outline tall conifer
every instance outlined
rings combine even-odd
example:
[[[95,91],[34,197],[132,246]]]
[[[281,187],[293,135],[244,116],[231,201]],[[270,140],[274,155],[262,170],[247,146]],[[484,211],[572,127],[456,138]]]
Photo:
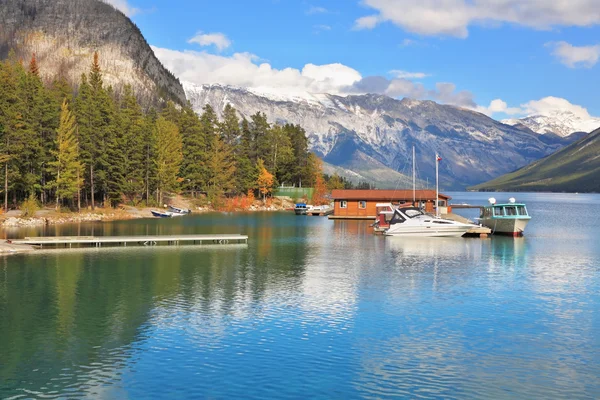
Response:
[[[178,175],[183,156],[181,139],[177,125],[169,121],[162,117],[159,117],[156,122],[156,146],[157,152],[155,161],[157,169],[158,200],[162,205],[164,193],[177,190],[178,186]]]
[[[72,199],[78,194],[81,182],[80,177],[81,164],[79,163],[78,144],[76,134],[76,124],[74,116],[69,109],[67,100],[65,99],[62,104],[61,108],[60,123],[57,131],[56,140],[56,148],[53,152],[55,159],[49,164],[55,169],[55,179],[49,185],[55,189],[56,203],[57,210],[62,199]]]

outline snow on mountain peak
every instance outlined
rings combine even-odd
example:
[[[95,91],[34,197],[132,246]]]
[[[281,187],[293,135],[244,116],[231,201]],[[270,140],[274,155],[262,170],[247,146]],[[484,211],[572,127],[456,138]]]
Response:
[[[510,125],[514,125],[521,124],[540,134],[553,133],[562,137],[566,137],[575,132],[590,132],[600,127],[600,118],[591,117],[585,118],[569,110],[551,110],[544,114],[537,114],[518,119],[506,119],[500,122]]]

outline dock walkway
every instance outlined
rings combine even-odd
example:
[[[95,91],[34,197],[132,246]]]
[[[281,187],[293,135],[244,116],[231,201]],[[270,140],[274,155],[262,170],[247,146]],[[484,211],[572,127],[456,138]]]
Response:
[[[247,243],[248,236],[237,234],[197,234],[193,235],[167,235],[145,236],[57,236],[35,237],[26,237],[23,239],[15,239],[11,240],[11,244],[39,246],[41,248],[49,245],[71,247],[74,245],[91,245],[95,247],[100,247],[104,244],[121,245],[126,246],[129,244],[145,246],[155,246],[161,243],[169,245],[180,245],[181,243],[196,244],[203,244],[207,243],[218,244],[222,244]]]

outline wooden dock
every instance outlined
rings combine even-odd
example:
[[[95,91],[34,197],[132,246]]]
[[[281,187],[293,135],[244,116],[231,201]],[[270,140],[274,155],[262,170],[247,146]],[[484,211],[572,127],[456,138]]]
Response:
[[[190,244],[221,244],[219,245],[232,244],[247,243],[248,236],[237,234],[197,234],[193,235],[168,235],[146,236],[56,236],[34,237],[26,237],[23,239],[14,239],[10,241],[14,245],[27,245],[38,246],[42,248],[45,246],[64,247],[83,246],[102,247],[103,244],[125,246],[129,245],[146,246],[155,246],[161,244],[171,245]]]
[[[479,226],[472,228],[466,232],[464,236],[471,237],[480,237],[484,238],[491,234],[491,229],[487,227],[483,226]],[[448,219],[463,223],[473,223],[473,222],[464,217],[453,213],[443,214],[442,218]],[[477,208],[475,207],[468,207],[471,208]]]

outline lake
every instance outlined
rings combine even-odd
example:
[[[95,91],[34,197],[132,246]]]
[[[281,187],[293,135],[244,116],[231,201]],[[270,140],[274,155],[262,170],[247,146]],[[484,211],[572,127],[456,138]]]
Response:
[[[117,235],[195,233],[248,233],[248,245],[49,250],[0,258],[0,398],[257,398],[563,398],[600,398],[600,194],[515,194],[516,199],[526,203],[533,218],[524,237],[400,239],[373,235],[368,221],[331,221],[325,218],[296,216],[291,212],[193,215],[176,219],[153,219],[5,231],[8,237],[40,234],[73,235]],[[490,193],[451,193],[454,203],[484,204]],[[493,193],[500,202],[512,194]]]

